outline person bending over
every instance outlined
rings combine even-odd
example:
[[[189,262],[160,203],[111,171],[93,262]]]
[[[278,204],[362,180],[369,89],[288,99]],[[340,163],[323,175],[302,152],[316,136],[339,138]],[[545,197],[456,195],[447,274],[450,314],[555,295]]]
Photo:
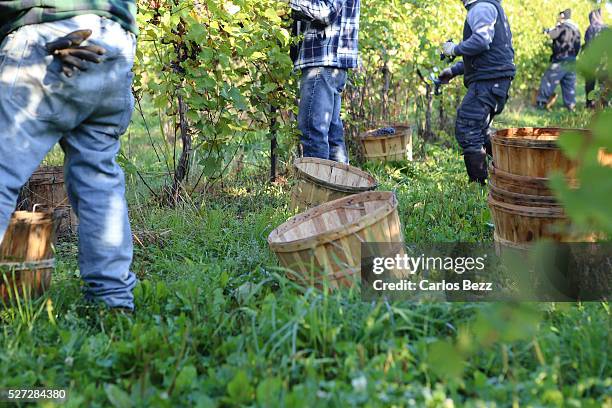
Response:
[[[574,64],[581,48],[581,34],[579,29],[575,23],[571,20],[571,10],[567,9],[559,14],[557,27],[550,29],[543,30],[552,40],[552,48],[551,65],[543,76],[537,98],[537,107],[540,109],[545,109],[555,90],[560,83],[561,86],[565,107],[570,110],[574,110],[576,105],[576,74]]]
[[[119,139],[129,125],[134,104],[131,88],[137,31],[135,2],[131,0],[69,1],[48,0],[28,1],[0,1],[0,163],[0,243],[3,239],[15,207],[19,191],[53,146],[59,143],[65,154],[65,180],[70,201],[79,219],[79,271],[85,283],[85,295],[89,299],[102,301],[111,308],[134,310],[133,289],[137,280],[130,268],[133,254],[132,238],[125,195],[124,174],[115,159],[120,147]]]

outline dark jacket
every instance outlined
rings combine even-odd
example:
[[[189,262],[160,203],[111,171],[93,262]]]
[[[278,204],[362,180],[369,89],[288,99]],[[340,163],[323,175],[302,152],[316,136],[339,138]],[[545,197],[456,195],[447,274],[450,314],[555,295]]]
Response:
[[[585,45],[587,45],[595,39],[603,30],[607,29],[607,27],[604,23],[602,15],[600,10],[596,10],[589,13],[590,25],[585,34]]]
[[[495,34],[492,42],[487,50],[477,55],[464,55],[464,81],[466,86],[475,81],[489,80],[507,78],[513,78],[516,73],[516,67],[514,63],[514,51],[512,41],[512,34],[508,20],[500,0],[479,0],[467,6],[469,12],[472,8],[481,3],[488,3],[494,6],[497,10],[498,17],[495,23]],[[467,20],[464,27],[464,42],[468,40],[474,33]]]
[[[567,61],[575,61],[581,49],[581,34],[579,29],[571,20],[567,20],[557,25],[555,29],[549,31],[549,35],[553,40],[551,61],[555,63]]]

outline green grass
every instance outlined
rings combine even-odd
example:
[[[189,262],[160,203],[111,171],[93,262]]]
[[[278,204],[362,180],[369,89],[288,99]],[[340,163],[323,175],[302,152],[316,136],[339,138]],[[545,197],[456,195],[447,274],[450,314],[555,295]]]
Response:
[[[299,287],[286,280],[265,240],[270,231],[288,218],[288,185],[268,185],[263,171],[249,170],[201,196],[193,204],[176,209],[160,208],[147,202],[145,188],[130,174],[131,214],[139,240],[134,267],[142,283],[136,289],[137,313],[132,316],[116,315],[81,299],[74,241],[58,247],[60,261],[48,297],[34,303],[41,313],[27,320],[10,310],[0,312],[0,388],[23,387],[68,388],[67,407],[285,406],[292,407],[396,406],[437,407],[544,406],[593,407],[610,406],[610,311],[607,304],[559,305],[364,303],[353,290],[331,294]],[[434,145],[425,147],[423,157],[403,166],[368,166],[385,189],[397,192],[407,242],[492,241],[485,190],[467,183],[461,158],[456,150]],[[513,107],[499,121],[506,126],[560,124],[566,126],[584,126],[587,114],[542,113]],[[135,120],[132,153],[146,142],[141,121]],[[145,153],[145,170],[151,174],[162,171],[153,164],[150,151]]]

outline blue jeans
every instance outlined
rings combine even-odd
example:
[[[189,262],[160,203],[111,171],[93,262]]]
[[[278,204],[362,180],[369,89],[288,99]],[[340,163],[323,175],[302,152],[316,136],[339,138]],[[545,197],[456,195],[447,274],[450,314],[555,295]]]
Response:
[[[552,63],[548,70],[545,73],[542,79],[537,99],[537,103],[544,105],[548,103],[558,85],[560,85],[563,94],[564,104],[567,108],[573,109],[576,105],[576,87],[577,75],[570,63],[556,62],[558,63]]]
[[[494,117],[503,111],[507,102],[512,79],[498,79],[472,82],[468,87],[468,91],[458,109],[457,114],[455,134],[458,142],[462,149],[464,154],[476,153],[481,152],[489,140],[488,131]]]
[[[54,145],[60,144],[65,153],[65,178],[67,191],[72,205],[79,218],[79,263],[87,298],[101,300],[111,307],[134,308],[132,289],[138,281],[130,269],[133,253],[132,238],[125,195],[125,181],[123,173],[115,158],[120,148],[119,138],[129,126],[134,104],[131,88],[133,63],[135,50],[135,37],[112,20],[92,15],[83,15],[55,22],[25,26],[6,37],[0,46],[0,241],[2,240],[16,204],[18,192]],[[89,42],[106,48],[107,52],[101,64],[90,64],[89,70],[76,73],[71,79],[62,74],[59,60],[48,55],[44,47],[45,43],[80,29],[89,29],[93,32]]]
[[[298,127],[302,134],[301,138],[304,156],[331,160],[348,164],[348,156],[344,138],[344,127],[340,116],[341,112],[341,98],[347,79],[347,70],[329,67],[314,67],[302,69],[302,76],[300,88],[300,99],[298,119]]]

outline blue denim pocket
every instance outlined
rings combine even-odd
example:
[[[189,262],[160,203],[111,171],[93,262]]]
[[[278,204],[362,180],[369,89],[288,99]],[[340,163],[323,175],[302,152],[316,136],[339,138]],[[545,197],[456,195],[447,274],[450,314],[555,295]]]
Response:
[[[339,93],[342,93],[346,85],[347,75],[347,70],[331,67],[326,67],[322,69],[322,73],[323,77],[330,87],[334,89]]]
[[[130,70],[127,74],[125,84],[123,88],[126,94],[125,97],[125,102],[121,117],[118,122],[116,129],[115,136],[119,137],[125,133],[131,122],[131,119],[134,109],[135,102],[131,87],[134,75]]]
[[[20,60],[8,59],[6,64],[15,64],[10,70],[5,70],[5,75],[12,82],[9,86],[9,99],[16,107],[26,112],[32,117],[42,120],[47,120],[55,118],[65,109],[66,101],[65,95],[71,87],[61,74],[59,64],[54,64],[54,58],[46,54],[46,50],[36,44],[27,46]]]

